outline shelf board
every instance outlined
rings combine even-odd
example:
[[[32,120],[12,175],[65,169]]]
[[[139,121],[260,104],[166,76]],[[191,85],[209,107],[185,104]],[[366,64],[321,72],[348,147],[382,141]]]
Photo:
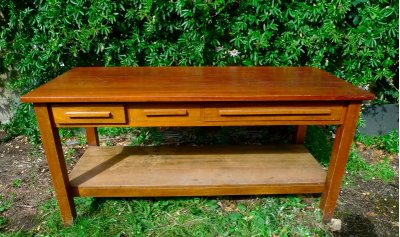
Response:
[[[324,190],[326,173],[320,165],[303,145],[276,145],[260,146],[245,146],[205,146],[125,147],[89,147],[69,175],[72,194],[76,196],[117,197],[184,196],[246,195],[255,194],[320,193]]]

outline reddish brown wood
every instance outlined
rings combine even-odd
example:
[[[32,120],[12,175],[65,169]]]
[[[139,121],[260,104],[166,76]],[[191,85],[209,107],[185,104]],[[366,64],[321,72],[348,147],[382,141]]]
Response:
[[[54,104],[52,107],[55,121],[57,127],[88,127],[101,125],[106,126],[214,126],[245,126],[268,125],[301,125],[305,124],[309,125],[328,124],[334,125],[343,123],[343,116],[346,106],[344,102],[320,102],[311,101],[307,102],[257,102],[249,103],[235,102],[213,103],[128,103],[116,103],[112,104],[106,103],[72,103],[71,105],[61,104]],[[104,114],[108,116],[103,117]]]
[[[171,127],[172,126],[179,126],[185,123],[190,126],[197,126],[193,124],[197,124],[202,123],[202,112],[200,104],[182,103],[127,103],[127,112],[130,126],[168,126],[169,123]]]
[[[161,116],[159,117],[166,116],[187,116],[188,114],[188,113],[187,109],[146,109],[142,112],[148,117],[153,116]]]
[[[230,195],[244,195],[287,194],[292,194],[321,193],[324,187],[323,184],[282,184],[278,185],[264,184],[262,185],[238,185],[230,186],[226,185],[220,186],[193,186],[188,189],[184,187],[177,187],[173,188],[169,187],[158,187],[150,189],[138,187],[134,189],[131,188],[121,187],[91,188],[81,187],[71,187],[71,192],[74,197],[161,197],[194,196],[215,196],[219,194]]]
[[[180,126],[185,127],[191,126],[193,127],[220,126],[264,126],[287,125],[337,125],[342,124],[342,122],[333,120],[332,121],[328,120],[275,120],[246,120],[242,121],[238,120],[234,121],[204,121],[200,120],[196,121],[184,121],[180,120],[172,121],[169,119],[163,120],[159,119],[148,121],[144,120],[138,121],[131,121],[127,124],[90,124],[86,123],[78,124],[56,124],[57,127],[100,127],[98,126],[105,127],[165,127],[176,127]],[[172,118],[178,118],[181,116],[175,116]],[[153,118],[156,116],[151,116],[148,118]]]
[[[314,108],[257,108],[249,107],[247,108],[239,108],[223,109],[219,109],[219,115],[222,116],[253,116],[257,115],[261,116],[278,115],[288,116],[295,115],[329,115],[332,113],[331,109],[327,108],[322,109]]]
[[[372,99],[373,95],[358,88],[320,69],[307,67],[101,67],[75,68],[69,71],[22,97],[22,102],[154,102],[203,101],[300,101],[363,100]]]
[[[81,111],[79,112],[73,111],[69,112],[65,112],[65,115],[70,119],[76,119],[80,118],[84,119],[91,118],[110,118],[112,117],[112,113],[109,111]]]
[[[359,112],[361,101],[374,98],[372,94],[364,91],[319,69],[306,67],[146,67],[133,68],[120,67],[116,68],[75,68],[20,98],[25,102],[34,102],[36,114],[57,198],[65,225],[70,225],[75,215],[75,210],[72,196],[125,196],[228,195],[279,193],[298,193],[323,192],[321,203],[324,221],[328,221],[332,218]],[[154,162],[147,162],[151,159],[140,159],[124,164],[114,174],[112,168],[118,167],[117,163],[130,156],[130,153],[115,154],[104,161],[107,165],[116,158],[122,159],[108,169],[102,170],[103,163],[96,164],[104,157],[103,150],[97,153],[85,163],[85,155],[82,161],[71,174],[70,184],[58,134],[56,127],[85,127],[89,145],[98,145],[97,126],[243,126],[266,125],[298,125],[294,143],[303,143],[306,131],[306,125],[326,124],[339,125],[326,181],[322,178],[320,168],[301,167],[298,162],[310,165],[309,160],[289,148],[290,152],[277,160],[274,158],[265,163],[263,158],[281,154],[277,151],[261,151],[256,156],[250,151],[237,151],[234,155],[242,157],[236,168],[226,171],[225,164],[218,166],[221,176],[212,173],[213,165],[221,161],[230,162],[232,157],[223,158],[213,155],[204,155],[198,160],[199,153],[210,151],[202,148],[195,154],[184,154],[191,158],[185,161],[164,165],[150,175],[151,168],[166,161],[159,158]],[[147,177],[147,182],[141,184],[136,182],[141,177]],[[186,177],[195,177],[186,183],[179,185]],[[231,172],[237,175],[231,179],[224,180]],[[193,172],[202,168],[201,174],[198,178]],[[309,177],[313,180],[303,183],[300,179]],[[211,182],[196,185],[197,180]],[[294,159],[284,160],[294,155],[299,156]],[[180,176],[182,171],[190,176]],[[251,181],[242,180],[252,176]],[[100,147],[91,147],[88,151],[95,149]],[[243,172],[247,165],[252,166]],[[87,179],[92,181],[88,186]],[[126,166],[134,171],[126,170]],[[173,161],[169,156],[167,161]]]
[[[55,123],[60,124],[124,124],[126,121],[125,109],[123,103],[114,104],[106,103],[98,104],[88,103],[79,103],[75,104],[52,104],[52,110],[55,122]]]
[[[204,113],[204,120],[208,122],[217,121],[223,122],[236,121],[240,121],[248,125],[252,125],[252,121],[280,121],[282,125],[289,121],[337,121],[341,124],[342,112],[345,108],[345,104],[338,102],[327,102],[323,103],[311,101],[312,102],[295,102],[287,103],[278,101],[280,102],[272,102],[266,103],[256,102],[250,103],[228,102],[215,104],[211,103],[205,106]]]
[[[90,146],[99,146],[99,139],[97,129],[96,127],[87,127],[85,128],[86,134],[87,144]]]
[[[63,221],[65,226],[71,225],[76,214],[75,207],[70,190],[69,181],[65,162],[58,132],[54,125],[51,111],[46,104],[35,104],[35,111],[42,140],[50,172],[53,185]]]
[[[230,195],[292,193],[317,193],[322,192],[327,174],[303,145],[272,145],[266,146],[248,145],[246,146],[209,146],[201,147],[197,146],[165,147],[90,147],[80,159],[70,174],[70,181],[75,193],[84,196],[88,195],[99,196],[171,196]]]
[[[348,156],[356,127],[357,121],[359,116],[361,104],[359,103],[350,103],[345,118],[344,124],[338,126],[332,152],[327,176],[325,189],[322,195],[320,206],[321,210],[323,210],[323,221],[328,222],[332,219],[337,199],[339,195],[342,179],[345,172],[346,165],[348,158]]]
[[[296,126],[296,132],[294,138],[294,143],[297,144],[303,144],[305,140],[306,136],[307,128],[307,126],[303,125],[300,125]]]

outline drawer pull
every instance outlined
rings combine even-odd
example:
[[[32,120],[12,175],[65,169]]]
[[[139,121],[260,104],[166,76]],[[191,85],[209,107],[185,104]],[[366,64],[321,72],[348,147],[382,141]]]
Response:
[[[258,109],[254,108],[256,109],[223,109],[219,110],[219,115],[222,116],[257,116],[264,115],[327,115],[331,114],[331,110],[329,109],[314,109],[298,108],[288,109],[278,108]]]
[[[65,113],[68,117],[72,119],[73,118],[111,118],[111,112],[105,111],[97,111],[95,112],[67,112]]]
[[[187,113],[187,109],[145,109],[144,112],[145,115],[148,116],[185,116],[189,113]]]

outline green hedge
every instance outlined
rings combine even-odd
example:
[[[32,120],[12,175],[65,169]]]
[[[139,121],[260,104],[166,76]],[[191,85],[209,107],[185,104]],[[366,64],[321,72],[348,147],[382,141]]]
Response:
[[[0,8],[0,72],[11,72],[7,84],[11,88],[23,94],[74,66],[84,66],[201,65],[212,65],[219,66],[232,65],[315,66],[326,70],[359,86],[369,89],[377,94],[379,102],[398,102],[398,79],[398,1],[337,0],[305,1],[217,0],[213,1],[153,0],[71,0],[67,1],[51,0],[22,1],[2,0]],[[19,105],[14,121],[8,127],[9,131],[31,135],[35,133],[32,111],[30,105]]]

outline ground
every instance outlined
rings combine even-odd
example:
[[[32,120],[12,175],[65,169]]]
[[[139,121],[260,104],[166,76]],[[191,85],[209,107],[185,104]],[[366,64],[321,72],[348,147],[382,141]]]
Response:
[[[5,230],[27,230],[34,227],[37,223],[36,219],[38,206],[44,201],[52,197],[49,171],[44,156],[34,149],[32,145],[28,143],[26,137],[18,137],[8,142],[0,144],[0,186],[3,206],[9,202],[11,206],[2,214],[5,218],[5,222],[2,227]]]
[[[384,151],[365,146],[358,143],[357,150],[367,162],[372,163],[378,162],[385,156],[389,157],[390,163],[398,175],[393,181],[386,183],[375,178],[368,181],[363,180],[359,177],[353,177],[352,184],[348,187],[342,189],[338,203],[336,214],[337,218],[342,219],[343,223],[341,232],[335,233],[339,236],[399,236],[399,179],[398,177],[399,159],[398,155],[392,155],[388,154]]]
[[[14,231],[38,229],[46,217],[46,213],[38,213],[38,209],[45,201],[53,198],[53,194],[47,165],[41,148],[34,148],[25,137],[17,137],[5,143],[0,143],[0,233],[10,233]],[[399,220],[398,164],[398,155],[390,155],[390,163],[396,171],[396,178],[390,182],[386,182],[376,179],[366,181],[359,177],[353,177],[350,184],[344,184],[337,205],[335,218],[342,220],[342,227],[340,231],[330,232],[326,226],[328,235],[341,236],[398,236]],[[86,148],[73,141],[64,146],[66,152],[70,154],[67,161],[70,168],[79,155]],[[360,145],[355,147],[368,162],[375,162],[378,157],[384,155],[382,151]],[[218,206],[225,211],[236,208],[236,202],[228,199],[218,202]],[[112,140],[102,141],[106,143],[129,144],[124,137],[118,137]],[[303,203],[314,202],[318,196],[300,196]]]

